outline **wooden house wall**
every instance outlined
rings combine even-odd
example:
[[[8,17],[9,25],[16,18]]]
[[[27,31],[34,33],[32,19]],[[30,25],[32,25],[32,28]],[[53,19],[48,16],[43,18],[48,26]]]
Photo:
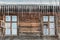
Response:
[[[29,32],[27,31],[34,32],[39,32],[41,29],[42,25],[41,21],[42,23],[42,17],[45,15],[49,16],[50,15],[56,16],[56,27],[59,29],[57,29],[59,33],[60,31],[59,32],[60,28],[59,26],[60,24],[60,20],[59,22],[60,18],[59,20],[60,16],[60,13],[56,13],[55,11],[55,13],[51,12],[46,13],[38,12],[33,12],[29,13],[27,12],[23,13],[19,12],[21,13],[11,13],[8,15],[15,15],[18,17],[18,22],[19,32]],[[0,15],[0,20],[4,20],[3,19],[4,14]],[[9,14],[5,13],[5,15],[7,15]],[[3,15],[3,16],[2,17],[2,15]]]
[[[20,13],[19,18],[20,21],[19,21],[19,25],[20,25],[20,33],[21,31],[23,32],[23,31],[27,30],[26,32],[30,30],[30,33],[32,30],[33,32],[41,31],[42,28],[41,27],[42,27],[42,23],[41,22],[42,22],[42,18],[43,16],[56,16],[56,13],[54,14],[51,12],[50,13],[41,13],[41,12],[36,12],[36,13],[23,13],[24,14]],[[27,28],[25,29],[25,28]],[[28,30],[28,29],[30,29]],[[22,31],[22,30],[24,30]],[[36,30],[35,29],[36,29]]]
[[[20,23],[19,21],[20,28],[20,32],[38,32],[39,30],[40,24],[39,17],[39,13],[24,13],[22,14],[21,12],[19,17]]]
[[[10,15],[16,15],[18,20],[17,19],[18,23],[17,21],[18,25],[18,30],[19,28],[18,33],[21,32],[30,32],[35,33],[36,32],[37,33],[42,32],[40,33],[44,32],[42,30],[43,25],[42,27],[42,17],[45,16],[55,16],[56,24],[56,32],[59,37],[60,31],[60,12],[22,12],[24,13],[21,12],[17,13],[19,12],[16,12],[12,13],[8,13],[10,14],[6,13],[2,13],[4,14],[0,13],[1,15],[0,16],[0,20],[3,20],[3,16]]]

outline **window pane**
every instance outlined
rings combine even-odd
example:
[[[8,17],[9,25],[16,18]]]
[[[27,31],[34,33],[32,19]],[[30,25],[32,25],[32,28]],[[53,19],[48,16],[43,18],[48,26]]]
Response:
[[[6,21],[11,21],[11,17],[10,16],[6,16]]]
[[[54,16],[49,16],[49,20],[50,22],[54,22]]]
[[[10,29],[6,29],[5,33],[6,35],[10,35]]]
[[[5,23],[5,28],[10,28],[10,23]]]
[[[17,29],[12,29],[12,35],[17,35]]]
[[[12,21],[17,21],[17,16],[12,16]]]
[[[43,16],[43,21],[46,22],[48,21],[48,16]]]
[[[55,29],[50,29],[50,35],[55,35]]]
[[[55,24],[53,23],[49,23],[49,28],[55,28]]]
[[[44,29],[43,32],[44,35],[48,35],[48,29]]]
[[[12,28],[17,28],[17,23],[12,23]]]
[[[43,33],[44,35],[48,35],[48,30],[47,25],[44,25],[43,29]]]

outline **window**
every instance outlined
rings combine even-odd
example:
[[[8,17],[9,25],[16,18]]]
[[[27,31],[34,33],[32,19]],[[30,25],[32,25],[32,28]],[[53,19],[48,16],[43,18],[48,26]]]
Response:
[[[48,28],[46,27],[49,27],[45,24],[43,27],[45,27],[43,29],[43,33],[44,35],[48,35]]]
[[[48,21],[48,16],[43,16],[43,21],[46,22]]]
[[[17,35],[17,16],[6,16],[6,20],[5,27],[6,28],[5,35]]]
[[[17,21],[17,16],[12,16],[12,21]]]
[[[5,27],[6,28],[5,35],[11,35],[10,30],[10,26],[11,16],[6,16],[6,20]]]
[[[50,33],[50,35],[55,35],[55,27],[54,23],[49,23]]]
[[[6,28],[5,35],[11,35],[10,29]]]
[[[50,29],[50,35],[55,35],[55,29]]]
[[[10,23],[5,23],[5,28],[10,28]]]
[[[17,35],[17,29],[12,29],[12,35]]]
[[[55,24],[53,23],[49,23],[49,28],[55,28]]]
[[[6,21],[11,21],[11,17],[10,16],[6,16]]]
[[[54,22],[54,16],[49,16],[49,20],[50,22]]]
[[[12,29],[15,28],[17,28],[17,23],[12,23]]]
[[[54,16],[43,16],[43,34],[46,35],[55,35],[55,27]]]
[[[12,23],[12,35],[17,35],[17,23]]]

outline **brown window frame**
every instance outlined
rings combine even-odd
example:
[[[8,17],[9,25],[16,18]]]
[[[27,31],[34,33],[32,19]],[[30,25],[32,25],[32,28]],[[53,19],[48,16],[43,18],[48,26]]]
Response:
[[[48,21],[47,22],[42,21],[42,29],[44,24],[47,24],[48,25],[48,31],[49,31],[48,33],[48,35],[45,35],[43,34],[45,36],[55,36],[56,35],[56,31],[55,30],[56,30],[56,25],[55,25],[56,23],[55,23],[55,16],[54,16],[54,22],[51,22],[49,21],[49,18],[51,15],[48,16]],[[49,28],[49,23],[54,23],[54,25],[55,27],[54,27],[54,35],[50,35],[50,29],[52,29],[52,28]],[[46,16],[46,15],[43,15]],[[42,18],[43,18],[43,17]],[[42,19],[43,20],[43,19]],[[43,30],[42,30],[43,31]]]
[[[13,35],[12,32],[12,23],[16,23],[18,26],[17,21],[12,21],[12,16],[16,16],[17,17],[16,15],[6,15],[5,18],[5,23],[10,23],[10,29],[9,27],[10,31],[10,35],[5,35],[8,36],[17,36],[17,35]],[[10,16],[11,18],[11,20],[10,21],[6,21],[6,16]],[[6,25],[5,28],[6,30]],[[18,32],[16,33],[18,34]],[[16,28],[15,27],[15,29],[16,29]]]

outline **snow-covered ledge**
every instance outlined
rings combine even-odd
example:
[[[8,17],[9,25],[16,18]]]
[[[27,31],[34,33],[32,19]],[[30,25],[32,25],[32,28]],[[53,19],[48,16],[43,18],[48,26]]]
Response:
[[[56,6],[54,5],[59,6],[59,1],[52,1],[54,0],[51,1],[47,0],[49,1],[37,0],[16,0],[18,1],[14,0],[14,1],[12,0],[8,1],[10,0],[6,1],[2,0],[4,1],[1,0],[0,3],[0,5],[7,4],[5,5],[14,4],[20,4],[25,5],[23,4],[28,5],[34,4],[39,5],[51,5]]]

